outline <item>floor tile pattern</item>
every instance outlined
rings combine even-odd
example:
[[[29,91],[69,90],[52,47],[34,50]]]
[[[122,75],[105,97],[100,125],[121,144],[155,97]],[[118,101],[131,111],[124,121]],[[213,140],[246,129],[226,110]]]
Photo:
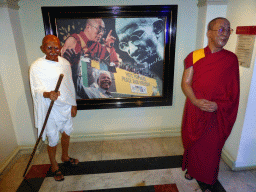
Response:
[[[102,190],[106,189],[115,191],[117,189],[129,191],[140,190],[154,190],[158,186],[158,191],[164,191],[168,190],[170,184],[175,184],[175,185],[179,191],[184,191],[196,189],[200,189],[201,185],[194,181],[187,182],[191,184],[191,186],[186,186],[186,180],[178,177],[185,174],[181,171],[182,155],[174,156],[153,157],[143,158],[125,159],[111,160],[95,161],[81,162],[76,166],[66,166],[62,163],[58,165],[65,178],[64,182],[54,182],[52,173],[49,164],[39,165],[33,165],[23,181],[17,191],[20,192],[28,190],[33,191],[58,191],[91,190]],[[219,182],[217,182],[215,188],[220,192],[225,191]],[[46,178],[43,181],[42,178]]]
[[[26,178],[29,182],[34,184],[36,189],[40,188],[40,192],[45,192],[80,191],[87,190],[91,191],[100,190],[116,190],[118,191],[128,189],[132,190],[131,187],[136,188],[151,187],[157,185],[168,185],[175,184],[180,192],[203,191],[196,180],[188,181],[184,179],[184,173],[180,167],[167,168],[168,161],[163,164],[161,169],[151,169],[135,170],[131,168],[135,165],[130,165],[129,171],[125,171],[119,167],[120,172],[114,172],[107,166],[107,162],[114,166],[117,161],[123,162],[126,166],[131,162],[141,159],[160,158],[164,159],[171,156],[181,156],[184,152],[181,140],[181,137],[160,137],[158,138],[149,138],[118,140],[90,141],[82,142],[72,142],[70,145],[70,156],[78,159],[88,167],[91,166],[94,170],[98,170],[99,173],[94,173],[88,168],[87,172],[92,174],[71,175],[71,171],[67,171],[64,182],[56,182],[45,170],[49,169],[49,160],[46,145],[41,148],[39,152],[35,154],[32,164]],[[256,170],[234,172],[221,160],[220,165],[220,169],[217,186],[219,190],[230,192],[256,192]],[[23,175],[25,168],[29,160],[30,154],[23,154],[5,173],[0,175],[0,191],[9,192],[16,192],[20,186],[25,185]],[[98,163],[106,166],[110,173],[100,173],[100,168],[94,168]],[[58,144],[56,160],[61,166],[61,146]],[[26,191],[36,191],[29,188],[22,188]],[[147,166],[154,166],[153,160],[152,162]]]

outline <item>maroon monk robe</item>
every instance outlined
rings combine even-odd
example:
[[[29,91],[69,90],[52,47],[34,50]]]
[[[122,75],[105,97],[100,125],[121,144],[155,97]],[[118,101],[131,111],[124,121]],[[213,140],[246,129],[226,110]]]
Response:
[[[84,33],[82,30],[79,35],[83,40],[85,43],[87,47],[87,52],[85,53],[90,53],[92,57],[93,58],[97,57],[98,58],[101,60],[105,59],[109,54],[110,60],[110,62],[118,62],[118,60],[116,52],[114,48],[115,47],[111,47],[110,49],[110,53],[108,54],[106,47],[101,45],[99,42],[91,41],[90,41]],[[75,46],[75,51],[76,53],[80,53],[82,48],[81,47],[81,41],[78,35],[77,34],[73,34],[72,37],[74,37],[77,41],[76,48]]]
[[[212,54],[208,46],[203,51],[205,55],[193,64],[193,52],[189,54],[185,60],[185,67],[186,69],[193,66],[193,71],[192,88],[197,99],[204,99],[216,102],[218,106],[217,112],[206,112],[193,105],[188,98],[186,100],[183,117],[182,126],[182,140],[185,151],[183,157],[183,162],[182,167],[183,171],[187,168],[189,175],[200,181],[209,184],[214,184],[217,180],[219,169],[219,163],[222,149],[231,131],[236,119],[238,109],[240,89],[239,84],[239,67],[237,58],[235,54],[224,49]]]

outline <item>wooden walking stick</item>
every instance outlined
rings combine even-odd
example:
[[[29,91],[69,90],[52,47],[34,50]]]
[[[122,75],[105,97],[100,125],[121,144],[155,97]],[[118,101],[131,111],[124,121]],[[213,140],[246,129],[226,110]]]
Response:
[[[43,127],[35,145],[32,153],[30,157],[30,159],[25,170],[23,177],[25,177],[27,171],[31,162],[36,151],[38,145],[41,139],[45,128],[50,114],[52,108],[54,103],[54,101],[51,101],[50,105],[47,112],[44,122]],[[57,92],[58,92],[61,82],[64,76],[63,74],[60,74],[56,87],[54,91]]]

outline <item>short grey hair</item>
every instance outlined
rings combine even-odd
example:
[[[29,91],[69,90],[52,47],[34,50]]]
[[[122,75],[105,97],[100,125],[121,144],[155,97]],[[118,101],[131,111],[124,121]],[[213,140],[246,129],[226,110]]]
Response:
[[[109,71],[99,70],[97,73],[96,78],[97,76],[97,84],[99,80],[99,79],[102,74],[107,74],[110,78],[112,82],[112,78],[111,75]]]
[[[207,29],[208,31],[213,29],[214,25],[215,25],[217,20],[219,20],[219,19],[228,21],[230,24],[229,20],[223,17],[219,17],[212,19],[209,23]]]

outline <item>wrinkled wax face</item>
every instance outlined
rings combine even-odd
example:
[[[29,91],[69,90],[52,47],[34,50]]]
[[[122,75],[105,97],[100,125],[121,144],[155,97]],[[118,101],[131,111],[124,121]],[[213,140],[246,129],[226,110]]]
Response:
[[[46,55],[46,59],[54,61],[58,61],[58,57],[60,54],[61,47],[59,39],[55,36],[51,35],[44,37],[43,43],[41,47],[41,49]]]
[[[230,25],[229,21],[228,21],[224,19],[218,19],[213,27],[213,28],[208,31],[208,36],[209,46],[210,44],[213,48],[214,49],[220,50],[225,46],[229,39],[230,35]]]

